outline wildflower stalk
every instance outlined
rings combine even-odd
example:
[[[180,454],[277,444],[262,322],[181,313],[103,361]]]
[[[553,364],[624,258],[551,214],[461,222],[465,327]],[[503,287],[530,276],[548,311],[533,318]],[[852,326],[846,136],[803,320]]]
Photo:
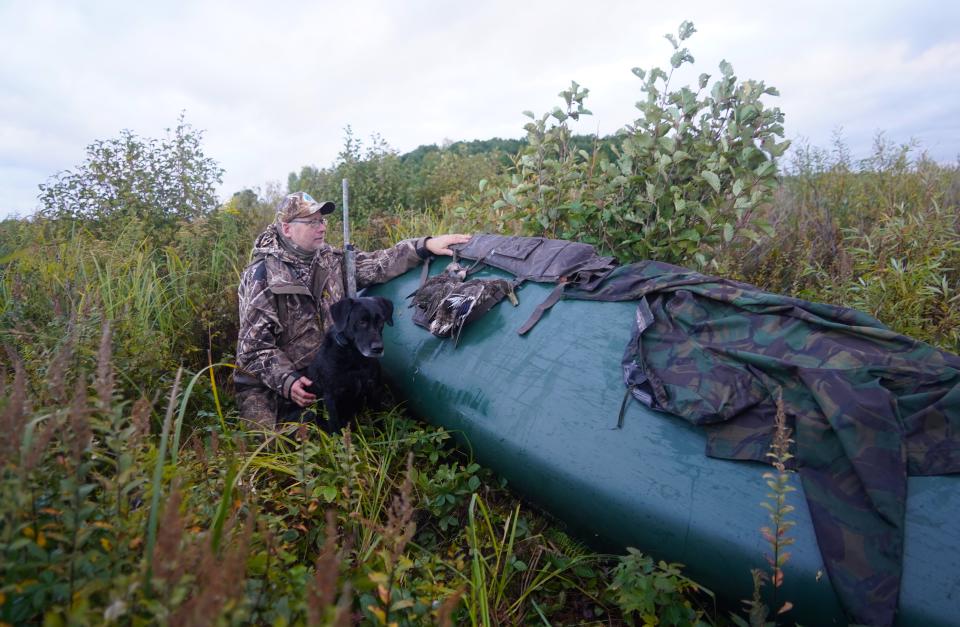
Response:
[[[784,581],[782,567],[791,555],[783,550],[794,543],[794,539],[786,535],[796,523],[786,518],[796,508],[786,503],[788,494],[796,489],[790,485],[790,475],[786,469],[786,464],[794,456],[789,452],[792,442],[790,430],[787,426],[782,396],[782,391],[777,399],[776,430],[771,449],[767,454],[776,470],[776,474],[768,472],[763,475],[772,491],[768,495],[769,501],[762,505],[770,511],[771,528],[765,526],[760,530],[770,544],[774,555],[766,557],[770,566],[772,584],[772,608],[778,608],[778,590]],[[789,610],[793,605],[788,602],[774,611],[779,615]]]
[[[777,472],[764,472],[763,477],[771,491],[766,494],[768,500],[760,504],[769,514],[770,526],[761,526],[761,533],[770,546],[772,553],[764,555],[769,567],[769,574],[756,568],[751,571],[754,584],[753,599],[743,601],[748,608],[750,625],[757,627],[765,625],[770,610],[762,601],[761,589],[767,580],[772,583],[770,608],[774,608],[774,625],[777,617],[791,609],[794,605],[788,601],[779,606],[778,591],[783,583],[783,565],[790,559],[790,553],[783,550],[794,543],[794,539],[786,534],[796,523],[786,517],[796,509],[787,503],[788,494],[796,490],[790,483],[790,473],[785,466],[793,457],[789,450],[793,442],[790,429],[786,424],[786,418],[781,391],[778,395],[774,437],[767,455]],[[735,622],[740,623],[735,616]]]

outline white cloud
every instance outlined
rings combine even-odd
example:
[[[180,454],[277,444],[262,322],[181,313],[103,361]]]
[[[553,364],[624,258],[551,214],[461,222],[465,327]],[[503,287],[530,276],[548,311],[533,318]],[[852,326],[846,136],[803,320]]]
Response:
[[[561,1],[454,3],[438,0],[342,2],[223,2],[211,0],[156,3],[6,0],[0,12],[0,213],[33,210],[37,183],[82,161],[87,143],[116,136],[125,127],[143,136],[160,137],[185,109],[188,121],[205,132],[205,151],[226,169],[222,194],[280,179],[303,165],[329,165],[340,148],[343,128],[349,123],[360,138],[376,131],[401,151],[440,141],[522,135],[523,109],[541,113],[560,103],[555,95],[573,79],[592,90],[587,105],[596,114],[579,125],[580,132],[610,133],[633,119],[640,86],[629,68],[666,65],[670,46],[661,36],[689,18],[699,30],[688,43],[698,61],[690,80],[701,71],[714,73],[721,58],[731,61],[740,76],[761,79],[780,88],[783,97],[770,101],[786,111],[788,135],[827,144],[833,130],[842,126],[855,151],[867,149],[874,130],[885,129],[896,142],[917,136],[941,160],[959,153],[960,37],[948,24],[960,23],[960,9],[938,2],[874,3],[868,13],[845,3],[819,1],[759,9],[755,3],[697,1],[678,8],[654,8],[646,2],[610,0],[589,4]]]

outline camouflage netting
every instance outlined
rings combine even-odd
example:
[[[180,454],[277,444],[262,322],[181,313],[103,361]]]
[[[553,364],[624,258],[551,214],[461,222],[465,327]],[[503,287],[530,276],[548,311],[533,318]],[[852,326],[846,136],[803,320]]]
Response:
[[[564,298],[595,300],[640,300],[634,331],[623,360],[625,381],[638,399],[709,429],[707,455],[723,458],[766,461],[775,428],[776,400],[781,390],[789,425],[796,437],[795,456],[823,560],[839,597],[856,622],[882,626],[893,623],[900,583],[907,476],[960,473],[960,357],[896,333],[865,313],[764,292],[750,285],[708,276],[660,262],[642,262],[618,268],[596,290],[567,289]]]

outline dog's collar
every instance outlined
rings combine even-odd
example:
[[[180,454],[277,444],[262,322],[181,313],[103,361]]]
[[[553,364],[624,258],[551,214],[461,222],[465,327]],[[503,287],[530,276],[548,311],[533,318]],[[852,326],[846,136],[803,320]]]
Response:
[[[345,336],[340,332],[336,332],[333,337],[336,344],[340,347],[345,347],[349,345],[349,343]]]

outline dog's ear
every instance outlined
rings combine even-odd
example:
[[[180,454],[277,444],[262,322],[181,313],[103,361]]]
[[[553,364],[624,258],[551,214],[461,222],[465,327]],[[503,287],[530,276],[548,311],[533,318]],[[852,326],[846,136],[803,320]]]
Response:
[[[393,321],[392,316],[394,307],[392,301],[383,297],[376,296],[375,299],[386,324],[393,327]]]
[[[347,328],[349,320],[349,315],[353,305],[353,300],[348,298],[344,298],[332,304],[330,309],[335,331],[341,333]]]

